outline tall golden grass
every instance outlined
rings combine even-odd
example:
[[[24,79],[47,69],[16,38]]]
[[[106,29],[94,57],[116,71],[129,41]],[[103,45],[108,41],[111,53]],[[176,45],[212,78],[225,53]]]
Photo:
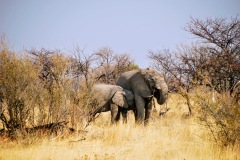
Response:
[[[109,159],[135,159],[139,160],[170,159],[201,159],[215,160],[224,159],[240,159],[240,146],[236,146],[222,147],[216,144],[210,135],[209,131],[199,124],[197,116],[187,117],[186,114],[188,110],[183,101],[178,95],[172,95],[168,101],[168,106],[172,109],[163,117],[154,116],[147,127],[135,125],[132,114],[129,112],[129,120],[127,124],[110,125],[110,113],[102,113],[91,125],[87,127],[85,134],[76,134],[53,140],[43,139],[37,143],[26,145],[21,142],[15,142],[5,139],[0,139],[0,160],[82,160],[94,159],[98,160]]]

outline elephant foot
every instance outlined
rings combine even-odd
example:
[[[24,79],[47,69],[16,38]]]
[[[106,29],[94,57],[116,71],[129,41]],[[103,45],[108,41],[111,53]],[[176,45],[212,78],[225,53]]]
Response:
[[[148,126],[149,124],[149,120],[145,120],[144,122],[144,126]]]
[[[136,124],[139,125],[143,125],[145,123],[144,120],[138,120],[140,119],[136,120]]]

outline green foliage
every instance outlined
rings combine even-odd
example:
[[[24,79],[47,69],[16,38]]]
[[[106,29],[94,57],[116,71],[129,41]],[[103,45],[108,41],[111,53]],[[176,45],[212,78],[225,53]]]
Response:
[[[129,71],[132,70],[137,70],[141,68],[136,64],[131,64],[129,67]]]

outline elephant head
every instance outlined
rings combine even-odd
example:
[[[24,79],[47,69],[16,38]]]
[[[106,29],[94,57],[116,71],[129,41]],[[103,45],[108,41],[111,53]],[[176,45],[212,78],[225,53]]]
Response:
[[[168,87],[166,83],[163,75],[157,71],[150,68],[146,68],[148,69],[141,69],[140,72],[143,77],[145,82],[148,86],[149,90],[150,90],[152,95],[156,98],[158,103],[161,104],[162,104],[167,100],[168,94]]]

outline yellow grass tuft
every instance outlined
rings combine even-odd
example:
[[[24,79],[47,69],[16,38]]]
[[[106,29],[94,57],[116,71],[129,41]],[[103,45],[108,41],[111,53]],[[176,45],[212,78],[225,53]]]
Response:
[[[0,160],[53,160],[86,160],[93,159],[100,160],[107,159],[111,160],[118,159],[116,160],[135,159],[139,160],[170,159],[195,159],[199,160],[206,159],[210,160],[227,159],[240,159],[239,153],[240,147],[238,146],[223,148],[215,144],[208,131],[197,122],[197,117],[183,118],[182,116],[187,109],[180,97],[173,95],[168,104],[171,109],[166,115],[165,117],[156,117],[151,120],[149,126],[146,127],[135,125],[132,114],[129,114],[129,123],[127,124],[110,125],[110,113],[103,113],[93,124],[88,127],[86,135],[81,134],[68,137],[62,140],[43,140],[37,144],[24,146],[20,143],[0,141]],[[84,140],[76,141],[83,138],[87,138]]]

